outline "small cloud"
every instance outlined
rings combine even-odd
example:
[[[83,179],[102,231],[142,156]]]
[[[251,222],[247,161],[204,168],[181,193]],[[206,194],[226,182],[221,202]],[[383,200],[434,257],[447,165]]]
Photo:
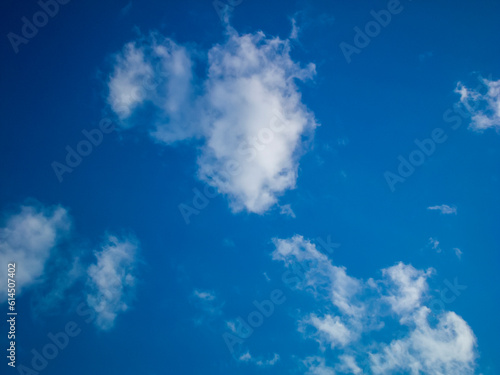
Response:
[[[56,248],[61,244],[62,239],[70,233],[72,222],[66,209],[60,206],[48,207],[39,204],[30,206],[21,206],[18,212],[8,217],[4,226],[0,228],[0,262],[1,266],[0,275],[2,281],[7,279],[7,264],[12,263],[19,264],[16,274],[16,291],[18,295],[41,281],[45,274],[46,264]],[[0,303],[7,300],[7,288],[1,288],[0,293]]]
[[[280,213],[281,215],[285,215],[289,216],[293,218],[296,218],[296,216],[293,210],[292,209],[290,204],[280,205]]]
[[[205,313],[201,316],[200,316],[195,319],[195,325],[203,325],[211,321],[216,317],[221,315],[224,302],[218,302],[217,297],[214,291],[203,290],[195,289],[192,294],[195,306]]]
[[[300,31],[300,29],[297,25],[296,19],[294,18],[293,17],[291,21],[292,23],[292,29],[289,38],[291,40],[298,40],[298,35]]]
[[[481,78],[481,83],[486,89],[486,93],[479,92],[479,87],[475,89],[468,89],[463,83],[459,82],[454,92],[460,95],[460,103],[468,110],[471,115],[471,120],[470,129],[477,131],[483,131],[490,128],[500,131],[500,80],[494,81],[485,78]]]
[[[202,291],[196,290],[193,292],[194,296],[195,296],[201,300],[208,301],[212,301],[216,298],[213,292],[207,291]]]
[[[252,363],[260,367],[263,367],[272,366],[277,363],[277,362],[280,358],[279,354],[274,353],[273,358],[268,360],[257,359],[252,356],[248,350],[247,352],[240,356],[239,360],[243,362]]]
[[[251,354],[248,352],[247,352],[238,358],[240,359],[238,360],[247,362],[250,361],[252,359]]]
[[[444,204],[442,205],[431,206],[426,209],[431,210],[437,210],[441,212],[441,214],[457,214],[457,209],[455,206],[451,206]]]
[[[278,354],[274,353],[274,355],[272,359],[264,361],[260,360],[259,360],[255,363],[259,366],[272,366],[277,363],[277,362],[280,358],[280,356]]]
[[[439,246],[440,242],[438,240],[431,237],[432,238],[429,238],[428,246],[429,246],[434,250],[435,250],[439,253],[441,252],[441,248],[439,248]]]
[[[107,330],[113,327],[115,319],[119,313],[128,310],[129,306],[129,302],[133,297],[135,287],[137,279],[135,275],[137,259],[137,255],[139,248],[136,240],[132,239],[121,239],[112,235],[108,235],[105,243],[101,246],[100,250],[95,252],[97,262],[89,267],[87,271],[88,276],[87,283],[89,290],[87,297],[87,303],[97,312],[96,325],[103,330]]]
[[[459,259],[461,259],[461,257],[463,253],[459,248],[455,248],[452,250],[454,250],[456,255],[458,258]]]

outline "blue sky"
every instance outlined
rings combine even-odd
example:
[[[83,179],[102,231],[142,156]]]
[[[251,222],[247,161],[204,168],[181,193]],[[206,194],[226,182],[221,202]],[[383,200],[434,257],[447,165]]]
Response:
[[[8,0],[2,4],[0,147],[2,155],[0,201],[0,276],[6,281],[8,263],[16,262],[16,368],[5,357],[1,373],[14,374],[239,374],[499,374],[499,234],[500,50],[499,2],[493,1],[320,1],[266,2],[259,0],[184,1],[18,2]],[[7,314],[7,285],[1,282],[0,307]],[[1,347],[10,348],[5,321]],[[58,349],[50,337],[62,340]]]

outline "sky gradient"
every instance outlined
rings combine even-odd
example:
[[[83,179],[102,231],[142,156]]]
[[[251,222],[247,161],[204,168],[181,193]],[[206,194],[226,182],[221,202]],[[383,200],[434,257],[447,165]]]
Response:
[[[23,2],[6,1],[2,5],[0,148],[2,154],[0,201],[0,310],[8,314],[7,264],[16,262],[16,368],[4,357],[1,374],[260,374],[462,374],[495,375],[500,373],[499,273],[500,51],[499,1],[299,1],[223,0],[78,2],[47,0]],[[8,322],[3,322],[2,350],[9,349]]]

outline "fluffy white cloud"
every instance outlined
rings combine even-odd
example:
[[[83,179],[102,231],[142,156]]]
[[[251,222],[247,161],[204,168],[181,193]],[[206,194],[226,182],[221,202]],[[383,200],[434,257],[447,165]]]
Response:
[[[500,80],[494,81],[482,78],[482,84],[487,88],[487,92],[483,94],[477,90],[467,88],[463,83],[459,83],[455,91],[456,93],[460,94],[460,101],[471,114],[471,122],[470,126],[473,130],[480,131],[491,128],[496,130],[498,132],[500,129]]]
[[[297,178],[299,157],[306,149],[308,137],[312,135],[317,125],[313,115],[302,102],[300,93],[294,81],[311,79],[315,73],[314,64],[302,69],[290,56],[289,41],[276,38],[268,38],[262,33],[239,35],[229,27],[226,43],[213,46],[208,52],[208,76],[195,79],[192,72],[194,63],[191,56],[199,54],[156,34],[141,42],[129,43],[117,57],[114,70],[110,77],[108,102],[117,115],[127,124],[143,121],[133,118],[134,111],[147,106],[152,136],[158,141],[168,144],[196,137],[202,138],[201,154],[198,159],[198,177],[227,196],[234,212],[244,210],[261,214],[277,203],[278,197],[286,191],[295,187]],[[142,81],[154,81],[146,89],[140,85]]]
[[[336,346],[343,347],[353,341],[354,337],[353,333],[341,320],[338,316],[332,316],[328,314],[323,317],[319,317],[314,314],[312,314],[305,322],[313,326],[317,330],[317,334],[322,338],[318,341],[321,343],[326,341],[331,344],[331,348],[338,347]]]
[[[138,245],[135,240],[127,239],[120,239],[115,236],[109,235],[106,241],[99,250],[95,252],[97,262],[89,267],[87,271],[88,276],[87,283],[89,290],[87,297],[87,304],[96,311],[97,315],[95,322],[98,327],[104,330],[112,328],[118,313],[126,311],[129,307],[130,300],[133,298],[136,281],[135,275],[137,262]]]
[[[431,210],[437,210],[441,212],[443,214],[457,214],[457,210],[456,207],[451,207],[445,204],[441,205],[431,206],[426,209]]]
[[[133,116],[134,112],[146,107],[148,111],[148,119],[152,136],[159,141],[169,144],[195,136],[199,133],[198,125],[199,117],[193,107],[192,81],[193,77],[191,56],[187,48],[180,46],[173,41],[153,33],[150,37],[126,44],[121,53],[116,56],[113,71],[109,78],[108,85],[109,90],[108,103],[120,120],[121,125],[126,128],[135,126],[137,122],[141,123],[144,119],[138,119]]]
[[[114,72],[109,82],[109,94],[108,101],[115,112],[121,119],[127,118],[135,107],[144,101],[146,97],[143,82],[149,82],[153,75],[153,70],[150,64],[145,61],[145,54],[132,43],[128,43],[124,48],[123,55],[118,56]]]
[[[5,265],[0,270],[0,278],[7,280],[7,263],[16,263],[16,294],[19,295],[30,287],[36,287],[31,303],[35,312],[42,314],[47,314],[58,308],[62,300],[76,297],[68,294],[72,286],[78,281],[86,280],[89,290],[86,298],[88,303],[97,313],[96,325],[103,330],[111,328],[118,313],[126,310],[132,295],[135,280],[134,276],[138,246],[135,241],[126,239],[122,240],[114,236],[108,236],[107,241],[96,254],[96,264],[90,264],[82,262],[81,256],[84,251],[72,243],[73,237],[69,235],[72,228],[72,221],[66,209],[59,206],[48,207],[38,204],[21,206],[18,212],[9,216],[0,231],[0,264]],[[7,288],[0,290],[0,303],[7,299]]]
[[[387,345],[383,345],[379,353],[370,355],[371,367],[374,374],[407,373],[414,375],[424,374],[433,375],[454,374],[458,375],[473,374],[474,368],[476,339],[472,331],[465,321],[453,312],[447,312],[441,315],[435,328],[429,325],[428,318],[430,311],[427,307],[421,307],[413,317],[411,324],[414,326],[407,337],[393,341]]]
[[[416,309],[421,306],[423,297],[428,287],[426,279],[432,274],[432,269],[425,271],[415,269],[413,266],[404,264],[400,262],[399,264],[382,270],[383,275],[387,277],[390,285],[387,296],[381,297],[388,302],[395,313],[403,318]]]
[[[306,337],[315,339],[320,345],[322,351],[335,350],[334,358],[339,358],[334,367],[327,366],[323,357],[309,357],[304,362],[310,374],[335,374],[335,372],[357,374],[391,374],[410,373],[414,375],[473,374],[476,356],[476,339],[471,329],[461,317],[452,312],[443,312],[433,318],[438,324],[430,323],[430,309],[424,305],[429,298],[428,278],[433,274],[432,268],[424,271],[402,263],[381,270],[382,278],[378,280],[369,279],[365,282],[347,275],[346,269],[333,265],[328,257],[317,250],[316,246],[298,235],[288,239],[274,239],[275,249],[273,259],[281,261],[300,279],[298,288],[312,293],[320,303],[314,312],[307,312],[298,322],[298,330],[306,333]],[[385,323],[396,317],[396,323],[391,322],[390,327],[400,324],[401,329],[387,333],[398,338],[389,342],[372,340],[367,333],[380,330],[375,337],[383,337]]]
[[[316,127],[314,117],[301,102],[301,97],[293,79],[309,79],[314,73],[314,65],[302,70],[290,57],[288,42],[277,38],[267,39],[263,33],[240,36],[233,32],[226,43],[212,48],[209,53],[209,72],[206,97],[207,106],[210,110],[206,118],[207,126],[206,143],[199,161],[199,175],[202,180],[218,188],[220,192],[228,195],[235,211],[246,209],[251,212],[262,213],[277,202],[277,196],[295,187],[298,167],[298,157],[303,150],[302,138]]]
[[[39,281],[43,276],[45,265],[50,257],[52,251],[69,232],[71,227],[71,221],[66,210],[62,207],[22,206],[19,212],[9,217],[6,222],[4,227],[0,228],[0,263],[2,267],[0,271],[1,280],[7,280],[7,264],[12,262],[16,263],[16,294],[20,294],[26,289]],[[0,291],[0,303],[7,299],[7,289],[3,287]]]

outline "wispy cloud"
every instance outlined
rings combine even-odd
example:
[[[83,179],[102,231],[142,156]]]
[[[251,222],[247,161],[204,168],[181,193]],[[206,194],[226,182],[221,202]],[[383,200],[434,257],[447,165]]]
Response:
[[[311,357],[307,357],[303,362],[304,366],[308,369],[306,375],[335,375],[335,371],[334,368],[327,366],[324,358],[319,356],[315,356]]]
[[[306,333],[305,337],[315,339],[323,350],[334,349],[338,360],[327,363],[329,355],[309,357],[303,362],[310,374],[333,374],[337,372],[357,374],[364,373],[357,363],[364,363],[368,373],[379,374],[408,373],[423,373],[433,375],[448,374],[473,375],[477,353],[475,336],[468,324],[454,312],[443,311],[434,317],[437,324],[429,324],[431,311],[425,304],[429,299],[429,289],[427,281],[434,273],[432,269],[419,270],[408,264],[400,263],[381,270],[382,280],[369,279],[365,281],[349,276],[344,268],[334,266],[328,258],[318,252],[314,244],[297,235],[289,239],[275,239],[274,259],[284,262],[285,266],[292,269],[297,262],[306,270],[302,284],[297,289],[307,291],[315,296],[317,304],[314,312],[308,313],[298,321],[299,330]],[[386,323],[394,330],[393,318],[397,318],[400,328],[395,335],[399,337],[389,342],[370,340],[369,332],[383,330]],[[304,332],[308,325],[313,332]]]
[[[155,140],[168,145],[195,138],[202,139],[201,153],[198,159],[198,178],[228,197],[233,211],[246,211],[261,214],[276,204],[280,195],[295,187],[298,173],[299,157],[307,148],[307,142],[317,125],[314,116],[301,101],[301,94],[294,80],[309,80],[316,74],[313,63],[303,68],[291,59],[289,40],[266,37],[262,32],[240,35],[228,26],[226,41],[211,48],[207,53],[208,74],[205,78],[193,75],[194,57],[203,53],[179,45],[170,39],[155,34],[127,44],[122,52],[116,56],[116,63],[110,76],[108,102],[126,128],[145,120],[137,118],[147,107],[150,133]]]
[[[193,292],[194,296],[203,301],[211,301],[215,300],[215,295],[214,293],[209,291],[204,291],[196,290]]]
[[[456,255],[458,259],[461,259],[461,257],[463,253],[459,248],[454,248],[453,250],[455,251],[455,255]]]
[[[441,252],[441,248],[439,247],[440,241],[432,237],[430,237],[428,241],[428,245],[427,246],[434,250],[435,250],[439,253]]]
[[[405,317],[421,306],[424,294],[427,292],[427,278],[433,273],[432,268],[426,271],[418,270],[410,265],[406,265],[400,262],[396,265],[382,271],[383,275],[386,276],[391,285],[387,296],[381,297],[390,303],[391,308],[397,315]]]
[[[242,362],[252,363],[260,367],[266,367],[275,365],[278,361],[279,361],[280,357],[278,354],[274,353],[272,358],[267,360],[259,358],[255,358],[251,355],[249,351],[247,351],[237,359]]]
[[[112,235],[108,235],[105,242],[101,245],[100,249],[95,252],[96,263],[89,266],[87,273],[88,274],[87,285],[89,289],[87,296],[87,303],[96,311],[97,315],[95,323],[100,329],[107,330],[113,327],[116,318],[119,313],[128,310],[130,302],[134,296],[134,290],[137,282],[136,277],[136,270],[138,251],[138,244],[135,239],[127,238],[119,238]]]
[[[205,290],[195,289],[192,294],[192,301],[195,306],[204,313],[200,316],[196,317],[194,321],[196,325],[205,325],[209,322],[211,322],[218,316],[222,315],[223,311],[224,301],[220,301],[217,297],[216,292],[209,290]]]
[[[441,205],[431,206],[426,209],[431,210],[436,210],[441,212],[441,214],[457,214],[457,208],[453,206],[445,205],[447,204],[443,204]]]
[[[131,239],[120,239],[110,234],[99,250],[95,252],[96,262],[92,264],[82,260],[86,251],[81,249],[81,245],[74,244],[74,237],[71,233],[73,225],[67,210],[60,206],[46,206],[36,204],[21,206],[18,212],[9,216],[4,227],[0,228],[0,263],[7,265],[11,262],[16,262],[16,294],[21,294],[26,290],[35,287],[35,292],[32,299],[33,312],[39,315],[48,314],[57,309],[61,301],[80,298],[82,293],[71,288],[77,283],[87,284],[88,289],[86,296],[87,301],[97,314],[96,325],[103,330],[111,328],[118,313],[127,310],[129,302],[132,296],[135,283],[135,268],[137,261],[138,246],[136,241]],[[7,266],[0,270],[0,277],[7,278]],[[6,297],[6,289],[0,291],[0,302],[4,301]]]
[[[481,81],[488,91],[484,94],[475,89],[468,89],[463,83],[459,82],[455,91],[460,95],[460,101],[471,114],[471,121],[470,128],[477,131],[483,131],[487,129],[494,129],[498,132],[500,129],[500,80],[494,81],[483,78]]]
[[[292,217],[292,218],[296,218],[296,216],[290,204],[280,205],[280,214]]]
[[[378,353],[370,353],[371,368],[374,374],[384,374],[405,372],[418,373],[423,373],[431,375],[452,374],[474,374],[474,363],[477,355],[474,350],[476,339],[471,329],[463,319],[453,312],[447,312],[439,316],[437,325],[431,327],[428,320],[430,311],[427,307],[420,307],[409,324],[410,332],[407,337],[393,340],[390,344],[382,344]]]
[[[40,205],[33,205],[29,206],[21,206],[20,211],[10,216],[7,220],[4,227],[0,228],[0,263],[2,267],[0,271],[1,280],[7,280],[7,264],[12,262],[16,263],[16,294],[20,294],[26,289],[40,281],[43,275],[46,263],[52,252],[60,243],[63,238],[68,235],[71,228],[71,221],[66,209],[59,206],[47,207]],[[1,288],[0,293],[0,302],[7,300],[7,288]]]

